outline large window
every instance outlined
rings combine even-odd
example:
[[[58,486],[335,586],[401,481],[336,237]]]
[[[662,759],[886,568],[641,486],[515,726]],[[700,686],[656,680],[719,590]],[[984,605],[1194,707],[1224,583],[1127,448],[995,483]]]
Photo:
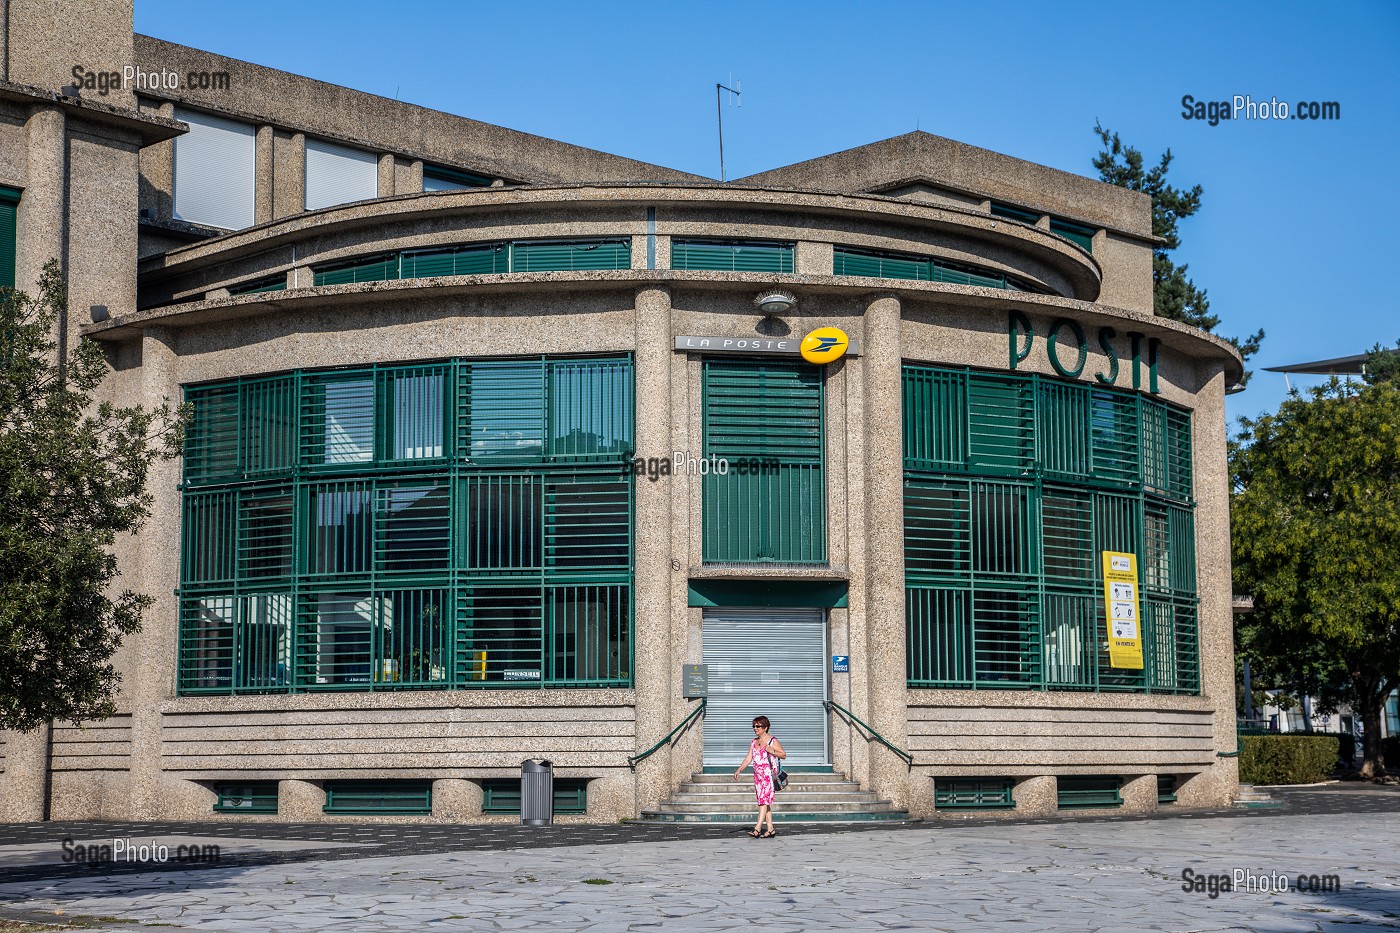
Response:
[[[308,211],[350,202],[375,198],[378,194],[378,156],[373,153],[309,138],[305,144],[305,183],[304,204]]]
[[[790,273],[794,271],[794,244],[748,240],[695,240],[673,239],[671,253],[671,268],[679,270],[699,270]]]
[[[194,415],[185,451],[179,686],[182,693],[413,689],[474,686],[625,686],[631,679],[632,489],[626,463],[633,449],[631,362],[625,358],[532,358],[293,373],[189,388]]]
[[[909,685],[924,687],[1053,689],[1193,693],[1199,690],[1190,427],[1189,414],[1136,393],[1030,376],[989,374],[908,364],[904,368],[905,563]],[[1100,553],[1105,550],[1135,552],[1139,564],[1144,670],[1109,666]]]
[[[250,125],[200,112],[177,109],[174,116],[189,125],[190,131],[174,140],[174,218],[190,222],[225,229],[240,229],[253,225],[255,218],[255,128]]]
[[[704,457],[709,465],[724,461],[726,473],[711,466],[703,477],[703,560],[708,563],[820,563],[826,561],[823,432],[823,369],[807,364],[710,359],[704,361],[703,408]]]
[[[1044,290],[1025,281],[1007,276],[996,270],[973,265],[911,254],[856,249],[837,246],[833,256],[833,274],[936,282],[1033,292]]]

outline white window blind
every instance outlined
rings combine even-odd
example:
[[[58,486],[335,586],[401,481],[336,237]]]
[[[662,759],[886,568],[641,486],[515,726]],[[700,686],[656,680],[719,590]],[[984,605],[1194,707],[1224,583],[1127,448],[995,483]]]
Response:
[[[174,139],[174,218],[225,229],[241,229],[255,223],[255,127],[203,113],[176,109],[175,117],[190,126],[190,132]]]
[[[305,206],[307,211],[375,197],[378,193],[378,157],[372,153],[320,141],[308,139],[306,143]]]

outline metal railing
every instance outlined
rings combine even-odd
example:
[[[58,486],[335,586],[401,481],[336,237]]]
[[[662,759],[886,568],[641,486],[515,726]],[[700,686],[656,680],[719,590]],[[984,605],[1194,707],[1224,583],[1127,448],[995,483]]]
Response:
[[[678,725],[664,738],[647,750],[636,756],[630,756],[627,760],[629,769],[635,771],[636,765],[663,747],[671,743],[676,736],[688,727],[691,723],[702,715],[707,705],[707,699],[702,698],[698,706],[688,714],[686,718]]]
[[[823,704],[828,711],[836,711],[842,714],[853,724],[864,730],[868,735],[863,736],[867,741],[874,739],[892,751],[902,759],[912,772],[913,756],[909,753],[895,746],[848,710],[833,701],[827,700]]]

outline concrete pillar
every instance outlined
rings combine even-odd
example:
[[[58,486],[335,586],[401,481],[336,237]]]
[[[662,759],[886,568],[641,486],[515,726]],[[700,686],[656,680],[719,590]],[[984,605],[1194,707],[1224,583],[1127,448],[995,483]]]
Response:
[[[16,271],[16,288],[35,296],[43,265],[52,258],[67,263],[66,248],[68,232],[67,213],[67,164],[66,117],[59,107],[37,107],[32,110],[26,123],[26,153],[25,186],[18,212]]]
[[[1231,563],[1229,536],[1229,499],[1223,363],[1213,363],[1200,375],[1202,384],[1192,422],[1196,524],[1199,655],[1201,662],[1201,695],[1209,699],[1214,710],[1213,729],[1216,752],[1234,752],[1237,747]],[[1210,771],[1209,790],[1199,778],[1193,781],[1193,793],[1203,801],[1200,805],[1227,806],[1238,788],[1238,758],[1218,758]]]
[[[828,242],[823,243],[798,240],[795,251],[794,271],[798,274],[817,275],[833,275],[834,245]]]
[[[637,482],[635,493],[635,562],[633,647],[637,752],[649,748],[671,731],[682,705],[672,688],[671,524],[672,486],[666,482]],[[671,453],[670,416],[671,390],[671,297],[668,287],[638,288],[635,298],[635,331],[636,457],[670,457]],[[656,804],[670,792],[670,750],[662,749],[637,766],[635,788],[638,809]]]
[[[483,795],[482,786],[478,783],[463,779],[438,779],[433,782],[432,797],[432,813],[434,818],[446,822],[469,822],[479,820],[482,813]]]
[[[273,206],[274,219],[301,213],[305,210],[305,136],[301,133],[274,132],[274,170],[276,178],[273,194]]]
[[[1057,778],[1048,775],[1028,778],[1015,783],[1012,793],[1016,808],[1009,814],[1017,818],[1054,815],[1058,808]]]
[[[304,780],[286,779],[279,782],[278,801],[278,815],[281,820],[288,822],[318,822],[327,819],[323,809],[325,802],[325,795],[318,783]]]
[[[169,221],[173,215],[173,182],[175,141],[171,139],[142,148],[138,154],[139,176],[139,208],[143,220]],[[169,101],[142,103],[142,112],[174,120],[174,105]]]
[[[868,673],[866,722],[897,748],[908,748],[903,550],[899,543],[903,526],[902,493],[902,445],[900,413],[902,378],[901,333],[901,303],[895,295],[883,294],[872,297],[865,310],[862,368],[864,376],[865,489],[866,573],[864,651]],[[870,748],[870,788],[902,808],[909,799],[909,772],[904,762],[883,746]]]
[[[423,192],[423,162],[419,160],[406,160],[400,159],[395,162],[395,194],[419,193]]]
[[[379,156],[377,171],[377,196],[382,197],[392,196],[395,192],[395,159],[391,153],[384,153]]]
[[[1134,813],[1153,812],[1157,809],[1157,779],[1155,774],[1125,777],[1121,793],[1123,809]]]
[[[47,743],[50,726],[45,724],[28,733],[9,732],[5,734],[5,770],[0,775],[0,822],[36,822],[43,819],[46,788]]]
[[[255,139],[255,223],[260,224],[268,222],[275,218],[275,173],[274,129],[267,125],[257,127]]]
[[[173,697],[179,608],[174,592],[178,585],[180,510],[179,461],[158,459],[151,464],[146,487],[152,498],[151,514],[142,531],[136,560],[138,589],[154,598],[145,612],[143,630],[135,637],[133,675],[125,683],[120,706],[131,710],[130,805],[132,819],[157,819],[165,815],[170,797],[165,791],[161,760],[161,704]],[[142,332],[142,405],[157,406],[164,399],[179,403],[176,342],[177,334],[172,328],[152,327]]]

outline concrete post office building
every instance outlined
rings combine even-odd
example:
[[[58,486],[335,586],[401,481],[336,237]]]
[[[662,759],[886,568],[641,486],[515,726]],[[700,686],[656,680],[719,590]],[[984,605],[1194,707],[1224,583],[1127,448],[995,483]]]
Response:
[[[132,33],[130,0],[104,0],[79,22],[45,0],[8,3],[0,131],[0,275],[30,290],[45,259],[60,257],[71,279],[69,335],[101,341],[112,363],[106,391],[122,404],[186,399],[194,412],[184,458],[154,468],[152,519],[118,550],[125,585],[155,596],[141,633],[122,646],[117,716],[3,738],[0,805],[7,820],[54,819],[513,819],[522,758],[553,761],[561,819],[726,819],[752,806],[745,786],[720,781],[745,755],[753,715],[770,715],[796,777],[778,812],[829,820],[1224,805],[1237,788],[1223,398],[1242,362],[1219,338],[1152,316],[1150,201],[1145,195],[918,132],[725,183],[362,93]],[[1105,559],[1118,555],[1129,570],[1136,665],[1113,653],[1117,619],[1106,619]],[[813,364],[798,350],[821,327],[839,330],[840,359]]]

